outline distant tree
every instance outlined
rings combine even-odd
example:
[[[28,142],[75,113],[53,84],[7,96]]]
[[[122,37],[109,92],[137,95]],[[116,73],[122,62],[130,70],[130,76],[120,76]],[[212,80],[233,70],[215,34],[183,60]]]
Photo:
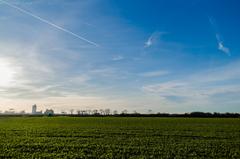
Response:
[[[110,115],[111,111],[110,109],[105,109],[105,115]]]
[[[150,108],[148,111],[148,114],[152,114],[152,110]]]
[[[95,109],[92,111],[94,115],[97,115],[98,113],[98,111],[99,110]]]
[[[87,113],[86,109],[85,111],[84,109],[82,112],[83,115],[86,115]]]
[[[68,113],[64,111],[61,111],[61,115],[62,113],[63,115]]]
[[[137,114],[139,113],[135,110],[134,109],[133,114]]]
[[[81,111],[79,110],[77,110],[77,114],[80,115],[81,113]]]
[[[9,111],[10,112],[13,114],[15,113],[15,109],[14,108],[10,108]]]
[[[49,116],[49,117],[54,115],[54,110],[52,109],[45,109],[47,110],[43,113],[48,116]]]
[[[74,109],[71,109],[70,112],[72,116],[74,112]]]
[[[23,111],[20,111],[20,114],[25,114],[25,110],[21,110]]]
[[[99,111],[101,115],[104,115],[105,111],[102,109],[99,110]]]
[[[126,109],[122,111],[122,114],[127,114],[128,113],[128,109],[127,111]]]
[[[213,116],[216,117],[220,117],[222,115],[220,113],[216,112],[214,112]]]
[[[114,115],[117,115],[118,113],[117,109],[116,111],[115,109],[113,112]]]
[[[88,115],[91,115],[92,111],[93,110],[89,109],[87,111]]]
[[[12,108],[4,112],[6,114],[15,114],[15,110]]]

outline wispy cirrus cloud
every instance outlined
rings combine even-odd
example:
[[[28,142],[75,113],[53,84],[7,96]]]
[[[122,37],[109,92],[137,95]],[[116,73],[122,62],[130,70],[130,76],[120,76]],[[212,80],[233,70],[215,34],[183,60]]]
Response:
[[[120,55],[116,55],[118,56],[115,56],[111,59],[114,61],[119,61],[124,59],[124,57]]]
[[[109,57],[114,57],[110,60],[115,60],[119,61],[124,59],[123,55],[111,54],[101,48],[94,47],[88,44],[80,43],[77,39],[66,36],[68,34],[59,34],[58,30],[52,29],[47,25],[28,17],[23,22],[19,23],[17,20],[19,16],[19,9],[11,10],[5,6],[0,6],[6,8],[6,15],[11,15],[12,19],[8,23],[4,23],[1,31],[7,34],[0,36],[0,51],[1,49],[0,59],[6,59],[5,61],[9,62],[9,68],[14,66],[13,71],[18,72],[14,77],[14,86],[6,88],[1,87],[0,92],[1,96],[7,99],[20,99],[20,98],[32,101],[32,99],[42,99],[48,97],[55,97],[64,98],[69,95],[82,96],[107,96],[101,93],[110,87],[113,87],[114,82],[119,79],[125,78],[121,69],[115,68],[105,63],[109,61]],[[57,21],[64,26],[68,23],[70,18],[73,22],[69,22],[72,24],[82,27],[78,22],[79,16],[63,17],[61,16]],[[35,13],[35,6],[29,5],[29,10]],[[84,32],[89,32],[89,27],[84,26]],[[18,39],[16,36],[11,34],[11,30],[18,34]],[[22,68],[20,72],[16,67]],[[58,5],[58,0],[54,2]],[[82,3],[78,1],[74,1],[77,3]],[[42,11],[37,13],[41,15]],[[24,5],[19,1],[17,1],[21,4]],[[108,31],[111,29],[105,29]],[[108,38],[103,38],[106,39],[111,40]],[[12,14],[12,12],[17,14]],[[118,52],[118,50],[113,51]]]
[[[152,46],[153,42],[153,39],[152,34],[145,43],[145,48],[147,48],[151,46]]]
[[[95,47],[64,32],[46,23],[25,14],[21,14],[18,9],[10,8],[1,2],[1,15],[9,17],[8,19],[2,18],[0,33],[0,57],[9,61],[9,66],[14,72],[14,85],[10,87],[0,87],[0,109],[4,110],[6,105],[24,105],[18,108],[28,109],[34,103],[46,106],[56,105],[55,110],[72,108],[77,109],[84,109],[88,107],[93,109],[100,108],[139,110],[151,109],[163,112],[182,112],[194,110],[196,105],[205,105],[210,107],[202,110],[207,111],[216,105],[224,104],[231,99],[236,103],[240,103],[234,96],[238,96],[239,85],[237,81],[240,73],[238,70],[239,64],[212,70],[204,71],[212,61],[206,58],[202,60],[202,55],[210,50],[202,50],[201,58],[188,47],[191,43],[176,41],[182,39],[175,34],[169,35],[168,40],[163,40],[166,33],[156,31],[146,36],[146,32],[152,28],[136,27],[134,23],[129,24],[118,15],[112,15],[112,6],[101,5],[103,0],[88,1],[68,0],[23,0],[4,0],[46,19],[75,33],[80,33],[88,39],[97,40],[103,47]],[[230,52],[218,30],[216,29],[218,49],[222,52]],[[168,28],[170,32],[179,31],[172,28]],[[212,103],[214,97],[222,95]],[[215,60],[216,63],[224,62]],[[212,63],[211,67],[216,66]],[[164,21],[160,23],[165,25]],[[192,74],[188,72],[196,72]],[[235,110],[239,110],[238,106]],[[195,69],[204,66],[199,69]]]
[[[142,73],[141,72],[140,76],[145,77],[156,77],[163,76],[169,74],[169,71],[161,70],[157,70],[159,71],[153,71]]]
[[[228,55],[229,56],[231,55],[230,50],[229,48],[225,46],[223,39],[220,33],[219,33],[217,25],[215,19],[211,17],[209,17],[209,21],[211,25],[211,26],[213,29],[215,33],[216,38],[218,46],[218,50],[219,50]]]
[[[162,32],[156,31],[155,32],[151,34],[151,35],[147,40],[145,43],[144,47],[147,48],[151,47],[151,46],[157,42],[158,38],[159,38],[163,35],[167,33],[166,32]]]
[[[222,40],[220,35],[218,34],[216,34],[216,38],[218,43],[218,49],[226,54],[230,56],[231,55],[230,50],[230,49],[224,46],[224,44],[223,40]]]
[[[207,105],[217,98],[214,97],[219,97],[229,99],[231,95],[234,101],[240,103],[239,99],[235,98],[236,94],[240,93],[240,87],[239,83],[233,81],[238,81],[240,78],[240,70],[239,72],[240,60],[227,65],[217,68],[204,71],[187,76],[178,79],[174,79],[170,81],[159,83],[145,85],[141,88],[144,92],[153,94],[168,98],[168,97],[175,97],[175,99],[183,99],[181,104],[195,104],[193,103],[201,104],[201,100],[205,102],[203,103]],[[173,99],[169,98],[169,102],[174,102],[174,98]]]

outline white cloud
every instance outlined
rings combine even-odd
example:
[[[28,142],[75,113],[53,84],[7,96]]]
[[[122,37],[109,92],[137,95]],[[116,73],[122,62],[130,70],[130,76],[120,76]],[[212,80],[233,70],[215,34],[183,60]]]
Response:
[[[216,38],[218,43],[218,50],[219,50],[228,55],[228,56],[232,55],[230,53],[230,49],[224,46],[223,40],[222,40],[220,35],[218,34],[216,34]]]
[[[116,55],[118,56],[115,56],[111,59],[114,61],[119,61],[124,59],[124,57],[120,55]]]
[[[222,40],[220,35],[218,34],[216,34],[216,38],[218,43],[218,49],[224,53],[230,56],[230,49],[224,46],[223,40]]]
[[[106,76],[110,76],[116,73],[116,69],[114,68],[109,67],[105,67],[105,68],[94,69],[89,72],[91,75],[97,75]]]
[[[209,16],[209,21],[216,35],[216,38],[218,46],[218,50],[219,50],[228,55],[229,56],[231,55],[230,50],[229,48],[224,45],[224,41],[223,41],[222,37],[217,28],[218,28],[216,22],[214,18],[210,17]]]
[[[143,91],[153,93],[159,94],[159,95],[164,97],[171,96],[186,98],[189,100],[193,100],[196,98],[203,98],[209,97],[220,94],[231,93],[239,93],[240,91],[240,86],[236,85],[231,85],[212,86],[208,83],[203,83],[199,82],[193,83],[195,82],[190,83],[190,82],[183,83],[179,83],[182,81],[173,81],[171,82],[164,83],[158,84],[149,85],[142,87]]]
[[[147,48],[151,46],[152,46],[153,42],[153,37],[151,35],[145,43],[145,47]]]
[[[168,71],[160,70],[159,71],[155,71],[147,72],[140,74],[140,76],[147,77],[156,77],[163,76],[169,74],[169,72]]]
[[[240,80],[240,72],[238,68],[240,67],[240,61],[236,62],[232,63],[222,67],[209,70],[198,73],[178,79],[160,83],[150,84],[143,86],[142,89],[145,93],[155,94],[163,97],[167,97],[171,96],[186,99],[182,104],[186,104],[186,102],[191,103],[196,103],[201,102],[200,98],[205,102],[211,102],[214,96],[223,95],[222,99],[224,96],[238,94],[240,93],[240,84],[232,82],[233,81]],[[237,100],[239,99],[234,99]]]
[[[150,37],[149,37],[145,43],[144,47],[147,48],[151,47],[153,44],[157,42],[158,38],[161,38],[159,37],[167,33],[163,32],[160,32],[156,31],[157,32],[152,33]]]
[[[81,75],[74,77],[70,78],[69,82],[71,82],[71,83],[79,85],[80,84],[86,84],[90,79],[91,81],[91,77],[88,75]]]
[[[183,96],[187,96],[187,94],[183,94],[180,92],[185,92],[184,90],[186,87],[186,83],[181,83],[181,81],[173,81],[169,82],[156,84],[153,84],[147,85],[142,88],[144,92],[147,92],[154,93],[158,94],[162,96],[178,96],[182,97]]]
[[[223,42],[218,42],[218,49],[223,52],[227,54],[228,55],[230,55],[230,49],[224,46]]]

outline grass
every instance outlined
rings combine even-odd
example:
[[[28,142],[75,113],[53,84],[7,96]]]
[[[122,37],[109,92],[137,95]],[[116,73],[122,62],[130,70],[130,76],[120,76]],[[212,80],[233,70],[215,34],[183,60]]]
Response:
[[[83,117],[81,118],[73,117],[9,117],[2,117],[0,120],[0,158],[219,158],[240,158],[240,119],[214,118],[147,118],[101,117]]]

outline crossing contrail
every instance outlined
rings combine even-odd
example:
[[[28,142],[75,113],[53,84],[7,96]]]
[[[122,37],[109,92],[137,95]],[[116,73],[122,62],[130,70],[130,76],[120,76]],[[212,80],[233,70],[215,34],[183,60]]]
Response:
[[[36,19],[40,20],[40,21],[49,25],[50,25],[55,28],[71,35],[86,42],[90,44],[98,47],[100,45],[87,39],[77,34],[72,32],[72,31],[66,29],[51,22],[36,15],[30,12],[19,7],[15,5],[10,3],[3,0],[0,0],[0,2],[1,2],[12,8],[14,8],[25,14],[26,14]]]

